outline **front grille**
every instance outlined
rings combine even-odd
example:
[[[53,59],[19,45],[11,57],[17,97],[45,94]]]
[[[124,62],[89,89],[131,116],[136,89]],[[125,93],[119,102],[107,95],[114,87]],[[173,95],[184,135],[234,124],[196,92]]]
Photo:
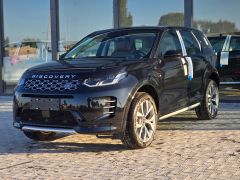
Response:
[[[22,123],[24,124],[33,125],[47,126],[64,127],[71,127],[71,128],[78,125],[76,121],[71,113],[67,111],[51,111],[49,112],[49,116],[47,117],[44,116],[42,111],[38,110],[24,110],[21,114]]]
[[[24,85],[24,87],[26,90],[39,91],[71,91],[76,90],[80,87],[81,83],[81,81],[79,80],[74,80],[56,79],[27,79]]]

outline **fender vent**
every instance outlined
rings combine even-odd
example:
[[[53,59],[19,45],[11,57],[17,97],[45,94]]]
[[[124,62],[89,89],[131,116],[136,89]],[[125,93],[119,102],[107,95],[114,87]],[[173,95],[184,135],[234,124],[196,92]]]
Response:
[[[90,98],[89,101],[89,107],[93,109],[100,110],[102,113],[102,115],[107,116],[114,116],[116,110],[117,104],[117,99],[114,97],[97,97],[93,98]]]

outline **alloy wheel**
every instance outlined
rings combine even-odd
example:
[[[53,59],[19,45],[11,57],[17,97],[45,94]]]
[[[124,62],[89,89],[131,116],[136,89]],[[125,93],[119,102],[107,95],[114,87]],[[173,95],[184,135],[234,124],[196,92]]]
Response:
[[[150,138],[151,139],[154,134],[156,127],[156,114],[154,110],[154,107],[151,101],[144,99],[144,101],[140,101],[138,105],[137,106],[136,118],[135,123],[135,130],[138,137],[142,142],[148,142]]]
[[[212,115],[213,117],[216,112],[218,108],[219,102],[219,97],[218,88],[213,84],[212,83],[208,91],[207,96],[207,103],[208,109],[211,115]]]

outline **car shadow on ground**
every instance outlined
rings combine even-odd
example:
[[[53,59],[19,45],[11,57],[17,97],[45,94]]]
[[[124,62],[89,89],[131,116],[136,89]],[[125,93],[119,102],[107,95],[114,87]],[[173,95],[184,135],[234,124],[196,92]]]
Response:
[[[86,152],[99,154],[105,152],[120,152],[125,151],[130,149],[126,148],[123,144],[113,144],[109,142],[108,143],[102,142],[104,143],[86,142],[31,142],[29,147],[30,153],[86,153]]]
[[[56,137],[49,141],[34,141],[25,137],[21,133],[21,139],[17,139],[16,137],[12,138],[15,139],[19,142],[14,142],[13,140],[9,141],[7,145],[4,147],[0,147],[0,156],[6,154],[28,154],[45,153],[49,154],[54,153],[93,153],[100,154],[104,152],[115,152],[119,153],[123,151],[130,150],[119,141],[119,140],[107,138],[105,139],[99,139],[94,136],[96,135],[89,135],[86,137],[83,135],[79,135],[57,134]],[[12,136],[17,136],[17,134],[14,133]],[[1,146],[5,145],[0,142]]]

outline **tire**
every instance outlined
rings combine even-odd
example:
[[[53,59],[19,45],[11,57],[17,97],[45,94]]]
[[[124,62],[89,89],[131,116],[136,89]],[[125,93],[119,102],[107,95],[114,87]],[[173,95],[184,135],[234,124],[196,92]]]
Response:
[[[25,135],[26,136],[30,139],[34,140],[35,141],[49,141],[53,140],[56,133],[52,132],[48,132],[36,131],[23,131],[23,132]]]
[[[219,89],[216,83],[212,80],[208,80],[207,85],[205,90],[203,99],[200,106],[195,109],[196,114],[199,119],[204,120],[209,120],[213,119],[217,116],[218,112],[219,102]]]
[[[145,148],[149,146],[152,142],[154,138],[155,132],[156,134],[157,118],[157,111],[155,103],[152,97],[148,94],[143,92],[138,92],[140,93],[136,93],[135,97],[132,102],[130,108],[128,116],[127,123],[125,131],[122,136],[121,140],[122,140],[123,144],[130,148],[134,149],[141,148]]]

